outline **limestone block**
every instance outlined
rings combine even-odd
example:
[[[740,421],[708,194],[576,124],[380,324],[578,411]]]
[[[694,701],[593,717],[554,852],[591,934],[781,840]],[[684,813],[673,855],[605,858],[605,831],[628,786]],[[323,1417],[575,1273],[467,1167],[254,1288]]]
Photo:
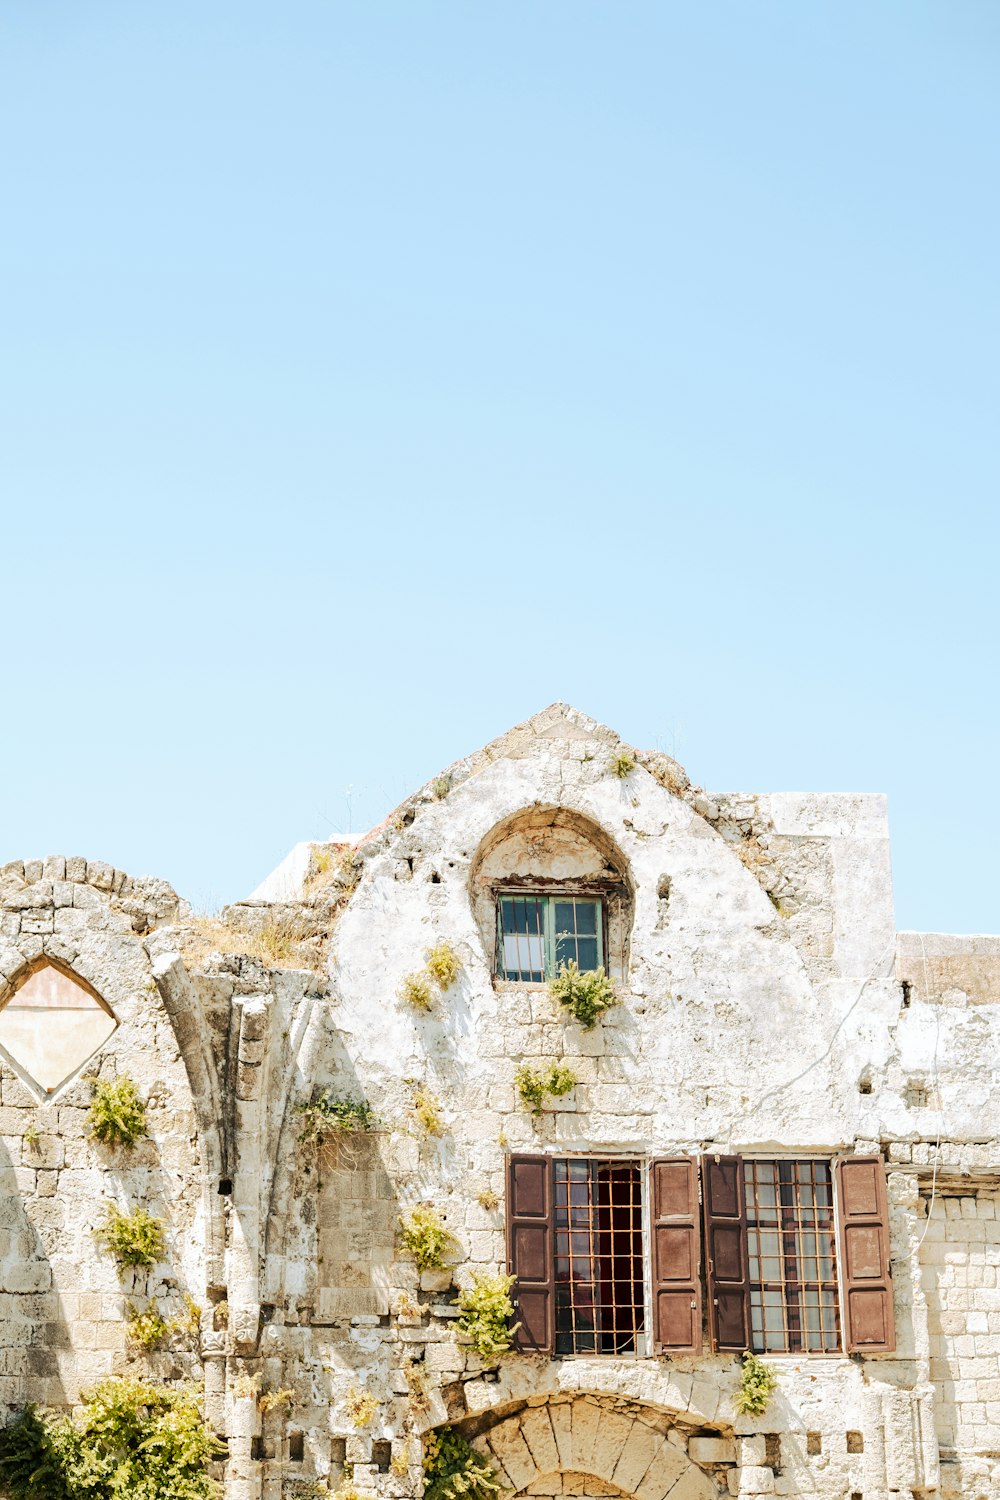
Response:
[[[773,1470],[769,1466],[742,1465],[739,1470],[739,1495],[770,1494],[774,1492],[775,1483]]]
[[[516,1425],[511,1423],[501,1423],[487,1434],[489,1446],[510,1479],[515,1489],[525,1489],[537,1476],[537,1470],[525,1441]]]
[[[689,1460],[678,1449],[663,1443],[634,1490],[637,1500],[660,1500],[671,1491],[679,1479],[689,1468]]]
[[[548,1406],[538,1406],[527,1410],[521,1422],[521,1430],[539,1473],[546,1474],[556,1471],[560,1466],[559,1453],[549,1417]]]
[[[662,1436],[643,1423],[635,1422],[623,1448],[611,1477],[614,1484],[627,1493],[633,1491],[640,1482],[662,1445]]]
[[[736,1463],[736,1445],[731,1439],[714,1437],[696,1436],[691,1438],[688,1444],[688,1453],[692,1460],[700,1464]],[[748,1441],[743,1439],[744,1444]]]

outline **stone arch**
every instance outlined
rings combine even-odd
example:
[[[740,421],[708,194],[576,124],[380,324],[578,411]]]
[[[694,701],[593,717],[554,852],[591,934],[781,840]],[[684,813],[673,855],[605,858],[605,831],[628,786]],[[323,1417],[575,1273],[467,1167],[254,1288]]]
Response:
[[[502,1482],[516,1494],[594,1496],[623,1494],[649,1500],[716,1500],[725,1492],[724,1465],[703,1466],[689,1454],[689,1443],[701,1435],[678,1417],[636,1401],[612,1400],[591,1394],[560,1393],[535,1398],[502,1416],[494,1413],[471,1424],[473,1445],[495,1465]]]
[[[591,817],[568,807],[535,803],[507,815],[483,837],[470,865],[469,896],[486,955],[491,958],[496,945],[496,895],[505,885],[552,891],[586,889],[603,895],[607,913],[607,950],[605,966],[614,977],[623,978],[627,970],[629,940],[634,916],[635,887],[627,857],[605,828]]]

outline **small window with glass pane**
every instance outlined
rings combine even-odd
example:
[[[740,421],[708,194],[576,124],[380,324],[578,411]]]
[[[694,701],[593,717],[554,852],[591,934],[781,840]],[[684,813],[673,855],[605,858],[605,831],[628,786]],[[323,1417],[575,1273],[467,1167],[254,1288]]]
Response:
[[[581,971],[590,972],[604,966],[603,901],[598,897],[523,892],[499,895],[497,915],[497,973],[500,978],[528,983],[541,983],[557,974],[566,963],[575,962]]]

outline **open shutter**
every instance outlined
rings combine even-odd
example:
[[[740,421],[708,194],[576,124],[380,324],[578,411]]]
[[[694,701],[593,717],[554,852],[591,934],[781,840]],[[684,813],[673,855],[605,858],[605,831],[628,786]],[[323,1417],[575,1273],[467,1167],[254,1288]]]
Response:
[[[749,1295],[744,1176],[741,1157],[711,1155],[702,1157],[702,1184],[707,1273],[709,1327],[713,1350],[742,1352],[750,1348]]]
[[[554,1244],[552,1198],[552,1162],[548,1157],[512,1156],[509,1161],[507,1204],[508,1254],[509,1270],[517,1279],[511,1294],[516,1316],[520,1324],[514,1335],[515,1348],[551,1354],[554,1343]]]
[[[837,1158],[836,1166],[841,1274],[844,1303],[844,1339],[846,1352],[877,1353],[895,1351],[895,1336],[892,1287],[890,1278],[888,1223],[885,1169],[881,1156]]]
[[[682,1156],[656,1159],[650,1164],[652,1229],[653,1286],[653,1332],[656,1353],[700,1353],[702,1348],[702,1310],[697,1159]]]

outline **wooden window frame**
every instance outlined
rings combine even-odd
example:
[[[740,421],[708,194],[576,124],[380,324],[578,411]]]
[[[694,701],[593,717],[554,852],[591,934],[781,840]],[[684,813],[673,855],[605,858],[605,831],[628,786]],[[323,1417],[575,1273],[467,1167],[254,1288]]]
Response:
[[[551,1358],[632,1360],[647,1357],[657,1351],[653,1325],[650,1180],[649,1169],[652,1159],[646,1152],[632,1153],[571,1152],[562,1151],[545,1154],[510,1153],[507,1158],[507,1194],[506,1209],[508,1273],[518,1276],[516,1236],[519,1229],[546,1235],[547,1276],[538,1271],[522,1285],[516,1282],[512,1291],[515,1319],[522,1318],[522,1325],[515,1331],[514,1346],[524,1351],[544,1354]],[[557,1353],[556,1210],[556,1161],[597,1163],[603,1166],[634,1166],[640,1206],[641,1299],[632,1305],[641,1316],[642,1326],[634,1332],[636,1349],[617,1352],[594,1350],[576,1350]],[[522,1163],[535,1168],[544,1162],[544,1188],[545,1214],[518,1214],[512,1176]],[[528,1308],[521,1309],[521,1297],[528,1298]],[[540,1338],[542,1322],[546,1329]],[[530,1309],[529,1317],[521,1316]]]
[[[499,982],[520,986],[532,984],[543,985],[557,975],[556,960],[557,935],[555,928],[555,907],[557,902],[589,902],[598,906],[598,919],[596,923],[597,961],[594,969],[582,972],[595,972],[599,968],[607,969],[608,931],[608,891],[590,886],[523,886],[497,887],[495,894],[495,910],[496,938],[494,954],[494,978]],[[506,974],[503,956],[503,901],[519,899],[534,901],[543,907],[542,939],[543,943],[542,980],[527,979]]]

